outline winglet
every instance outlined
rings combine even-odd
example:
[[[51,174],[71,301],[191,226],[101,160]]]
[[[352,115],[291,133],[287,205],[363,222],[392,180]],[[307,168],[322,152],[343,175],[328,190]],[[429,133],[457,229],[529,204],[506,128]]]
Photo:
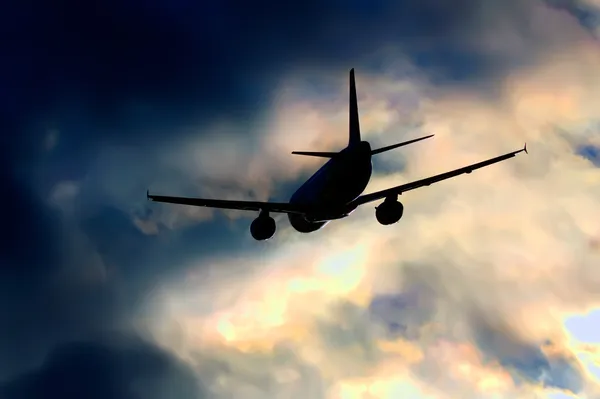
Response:
[[[525,142],[523,150],[527,155],[528,153],[527,148],[527,144]]]
[[[149,191],[148,189],[146,195],[147,193],[147,200],[150,200]]]

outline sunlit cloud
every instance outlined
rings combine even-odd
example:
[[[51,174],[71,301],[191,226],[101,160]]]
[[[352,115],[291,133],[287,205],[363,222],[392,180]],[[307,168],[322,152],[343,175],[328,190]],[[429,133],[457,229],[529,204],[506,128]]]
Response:
[[[545,398],[548,399],[576,399],[579,397],[575,395],[562,392],[551,392],[546,394]]]

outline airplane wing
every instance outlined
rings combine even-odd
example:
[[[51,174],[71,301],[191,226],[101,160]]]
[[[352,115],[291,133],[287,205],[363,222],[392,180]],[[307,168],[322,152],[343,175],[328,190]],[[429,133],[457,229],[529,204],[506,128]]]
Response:
[[[306,210],[302,206],[286,203],[263,202],[255,201],[244,201],[228,200],[210,199],[166,196],[152,195],[147,192],[147,197],[150,201],[194,206],[236,210],[266,211],[271,212],[282,213],[305,214]]]
[[[500,162],[511,158],[522,152],[527,153],[526,143],[524,148],[493,158],[444,173],[427,178],[415,181],[380,191],[363,195],[360,196],[349,204],[350,207],[355,208],[366,203],[378,200],[393,195],[399,195],[404,192],[425,186],[463,174],[469,174],[474,170]]]

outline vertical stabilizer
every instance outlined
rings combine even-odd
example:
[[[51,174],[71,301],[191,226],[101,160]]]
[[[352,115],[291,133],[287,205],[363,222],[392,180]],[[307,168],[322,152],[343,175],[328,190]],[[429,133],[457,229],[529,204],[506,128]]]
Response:
[[[354,67],[350,71],[350,82],[349,105],[349,139],[348,146],[358,145],[361,141],[358,110],[356,89]]]

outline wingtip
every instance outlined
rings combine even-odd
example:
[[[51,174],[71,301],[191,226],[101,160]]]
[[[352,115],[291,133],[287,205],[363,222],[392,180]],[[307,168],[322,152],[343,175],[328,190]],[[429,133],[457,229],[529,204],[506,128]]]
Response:
[[[149,190],[148,188],[146,194],[147,200],[150,200],[149,191]]]
[[[523,151],[527,154],[528,154],[527,145],[527,143],[525,143],[524,146]]]

